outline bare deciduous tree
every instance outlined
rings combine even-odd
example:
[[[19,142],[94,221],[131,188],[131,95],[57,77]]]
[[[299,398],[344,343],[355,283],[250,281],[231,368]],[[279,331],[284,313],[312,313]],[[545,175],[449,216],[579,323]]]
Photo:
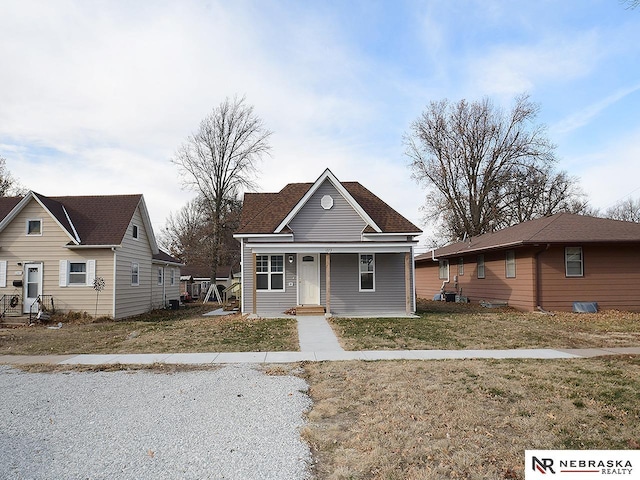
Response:
[[[634,9],[640,6],[640,0],[619,0],[622,5],[626,5],[626,8],[629,9]]]
[[[201,122],[198,130],[189,137],[178,150],[171,161],[178,167],[182,176],[183,186],[196,192],[199,198],[209,228],[207,234],[213,250],[210,260],[212,284],[215,283],[216,271],[222,258],[224,239],[229,234],[225,219],[227,214],[238,201],[239,195],[244,191],[254,188],[254,178],[257,171],[257,164],[264,154],[268,154],[270,150],[269,139],[271,132],[266,129],[261,119],[255,115],[253,107],[246,104],[244,98],[227,98],[206,117]]]
[[[411,161],[412,176],[428,189],[424,209],[429,219],[438,221],[445,240],[450,241],[467,235],[472,236],[541,216],[565,210],[579,210],[584,198],[574,179],[563,172],[555,173],[553,169],[556,162],[555,147],[547,137],[545,127],[535,123],[539,108],[526,94],[517,97],[511,110],[507,113],[498,108],[488,99],[469,103],[465,99],[453,104],[445,100],[431,103],[418,119],[412,123],[410,131],[404,138],[406,153]]]
[[[13,176],[8,170],[6,166],[6,159],[0,157],[0,197],[13,196],[23,195],[26,193],[26,189]]]
[[[171,213],[167,219],[166,224],[159,234],[159,242],[161,247],[188,265],[195,266],[210,265],[212,259],[216,254],[216,247],[211,231],[212,226],[203,207],[204,204],[200,198],[196,198],[190,201],[175,213]],[[238,242],[233,238],[232,233],[238,228],[241,206],[241,201],[228,202],[228,210],[224,214],[222,230],[224,234],[219,248],[218,257],[221,264],[233,265],[237,263],[240,255]]]
[[[607,209],[604,216],[611,219],[640,223],[640,198],[634,200],[634,199],[630,197],[620,201],[613,206]]]

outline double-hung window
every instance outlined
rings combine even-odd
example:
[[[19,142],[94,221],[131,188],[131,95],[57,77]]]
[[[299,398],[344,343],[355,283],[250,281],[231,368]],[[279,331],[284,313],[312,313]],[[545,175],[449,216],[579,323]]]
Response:
[[[483,254],[481,254],[477,256],[477,278],[480,279],[484,279],[485,277],[485,259]]]
[[[157,278],[158,285],[163,285],[164,281],[164,270],[162,267],[158,267],[158,280]]]
[[[567,277],[581,277],[584,275],[583,256],[582,247],[565,247],[565,269]]]
[[[139,264],[134,262],[132,263],[131,264],[131,285],[134,286],[138,286],[139,284]]]
[[[256,290],[284,291],[284,255],[256,255]]]
[[[59,286],[63,287],[74,286],[91,286],[95,280],[96,272],[96,260],[84,260],[80,261],[74,260],[60,260],[59,267]]]
[[[69,262],[68,285],[87,285],[87,266],[85,262]]]
[[[439,279],[449,281],[449,260],[447,259],[443,259],[439,260]]]
[[[360,281],[359,290],[362,291],[375,291],[375,258],[374,254],[360,254],[359,257],[360,261],[359,262]]]
[[[514,250],[509,250],[506,252],[505,263],[505,274],[506,278],[516,278],[516,259]]]

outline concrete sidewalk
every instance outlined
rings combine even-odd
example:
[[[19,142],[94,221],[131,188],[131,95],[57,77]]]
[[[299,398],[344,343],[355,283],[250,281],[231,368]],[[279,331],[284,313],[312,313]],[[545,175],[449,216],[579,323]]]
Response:
[[[45,364],[68,365],[151,364],[157,363],[166,364],[213,365],[220,364],[259,364],[292,363],[303,361],[334,361],[357,360],[369,361],[388,360],[430,360],[463,359],[571,359],[618,355],[640,355],[640,347],[622,347],[624,348],[582,349],[525,349],[503,350],[416,350],[342,351],[280,352],[240,352],[194,353],[138,354],[88,354],[61,356],[57,355],[46,356],[42,355],[4,355],[0,356],[0,364]]]
[[[342,348],[330,325],[323,316],[297,316],[300,351],[278,352],[231,352],[140,354],[114,354],[42,355],[0,355],[0,364],[37,364],[82,365],[136,364],[148,365],[156,363],[201,365],[214,364],[258,364],[291,363],[303,361],[335,361],[358,360],[368,361],[387,360],[432,360],[455,359],[566,359],[628,354],[633,355],[640,355],[640,347],[569,349],[522,349],[500,350],[398,350],[346,351]]]

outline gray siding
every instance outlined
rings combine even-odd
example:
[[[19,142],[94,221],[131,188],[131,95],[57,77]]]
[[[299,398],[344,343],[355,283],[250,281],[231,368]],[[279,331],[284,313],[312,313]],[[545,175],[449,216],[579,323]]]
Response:
[[[295,254],[284,254],[285,270],[284,291],[256,291],[256,298],[257,307],[256,314],[262,316],[284,316],[285,311],[297,305],[297,268],[296,263],[297,259]],[[244,251],[243,266],[243,285],[242,290],[244,298],[244,312],[249,314],[253,312],[253,252],[243,244]],[[293,263],[288,262],[289,255],[293,255]]]
[[[405,315],[406,311],[404,277],[404,253],[375,254],[375,292],[359,292],[359,256],[355,254],[331,254],[331,314],[342,316],[344,315],[391,314]],[[322,301],[326,301],[324,293],[326,283],[323,260],[321,279],[323,291]]]
[[[294,233],[295,242],[316,241],[330,242],[335,241],[361,241],[361,234],[366,225],[364,221],[327,179],[318,189],[296,215],[289,224]],[[321,200],[324,195],[330,195],[334,201],[333,207],[328,210],[322,209]]]
[[[116,251],[117,274],[116,287],[116,311],[114,315],[116,319],[124,318],[146,312],[154,307],[152,288],[152,282],[157,282],[157,273],[151,266],[152,254],[149,239],[150,232],[145,230],[139,206],[135,212],[122,242],[122,248]],[[131,266],[134,262],[139,264],[139,285],[131,285]],[[138,225],[138,238],[134,239],[132,235],[133,225]]]

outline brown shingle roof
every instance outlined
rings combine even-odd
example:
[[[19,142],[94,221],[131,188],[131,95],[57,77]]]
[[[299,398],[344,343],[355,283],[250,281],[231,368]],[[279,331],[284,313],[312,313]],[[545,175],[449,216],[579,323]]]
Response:
[[[300,201],[313,185],[313,183],[293,183],[286,186],[278,193],[249,193],[245,194],[239,230],[235,233],[242,234],[266,234],[273,233],[280,224]],[[383,233],[420,233],[420,229],[414,225],[374,194],[357,182],[341,182],[345,189],[380,228]],[[374,233],[373,229],[368,228],[367,233]]]
[[[50,199],[64,206],[79,236],[81,245],[120,245],[136,209],[141,201],[142,194],[133,195],[85,196],[50,197]]]
[[[20,201],[23,197],[0,197],[0,220],[6,217]]]
[[[45,206],[68,233],[75,239],[74,230],[70,224],[73,224],[80,240],[80,245],[119,245],[122,241],[132,217],[142,198],[141,194],[129,195],[75,196],[48,197],[32,192],[33,196],[39,200]],[[0,199],[0,218],[4,219],[18,204],[25,197],[9,197]]]
[[[484,251],[525,245],[546,244],[557,244],[618,243],[631,243],[640,242],[640,224],[636,223],[565,213],[559,213],[552,216],[528,221],[493,233],[489,233],[460,242],[457,242],[435,250],[435,257],[444,257],[455,256]],[[431,252],[416,257],[416,261],[431,259]]]

